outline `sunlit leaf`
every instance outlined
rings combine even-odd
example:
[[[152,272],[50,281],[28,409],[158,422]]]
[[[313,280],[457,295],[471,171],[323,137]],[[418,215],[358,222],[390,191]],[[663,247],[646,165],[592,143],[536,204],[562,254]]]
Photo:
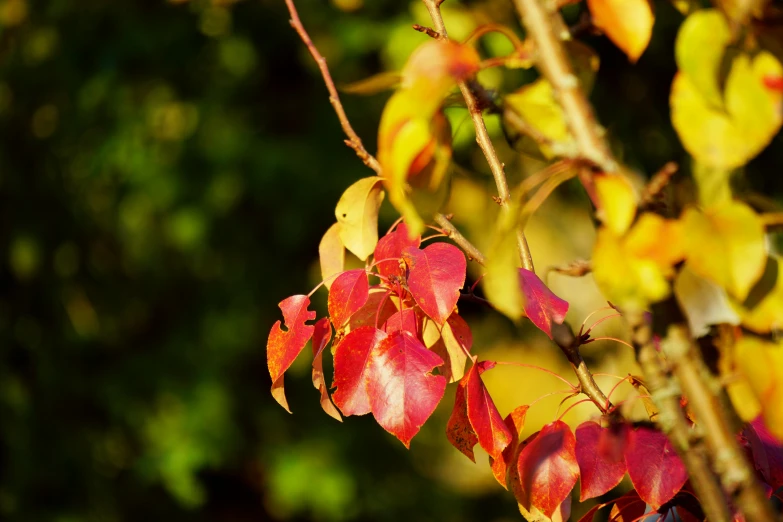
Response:
[[[624,452],[627,436],[627,427],[623,424],[604,428],[595,422],[587,421],[579,426],[575,431],[576,441],[575,454],[579,465],[581,480],[580,502],[605,494],[619,484],[626,472],[626,465],[624,457]]]
[[[349,318],[347,325],[343,328],[347,333],[363,326],[371,326],[375,328],[379,328],[394,314],[398,311],[390,291],[384,287],[376,286],[370,287],[368,298],[365,304]]]
[[[487,253],[486,273],[482,281],[482,287],[487,298],[495,309],[515,321],[522,317],[524,310],[524,297],[519,280],[519,252],[517,244],[516,228],[518,223],[517,212],[513,210],[509,212],[501,213],[492,240],[491,246]]]
[[[537,508],[546,516],[551,517],[557,508],[568,496],[579,478],[579,469],[575,454],[575,438],[567,424],[559,420],[545,426],[521,451],[517,462],[521,488],[530,503],[520,502],[526,508],[531,505]]]
[[[344,272],[334,280],[329,291],[328,302],[328,308],[331,319],[336,329],[340,329],[347,321],[350,317],[364,306],[368,299],[369,295],[369,286],[367,274],[364,269],[357,269]]]
[[[550,158],[558,155],[573,147],[573,141],[570,135],[562,109],[556,99],[551,84],[545,79],[541,78],[505,96],[504,100],[519,117],[549,140],[553,144],[540,146],[541,151],[545,157]]]
[[[654,19],[652,8],[648,0],[588,0],[588,4],[594,25],[602,30],[628,57],[631,62],[636,62],[647,47],[651,38]]]
[[[431,373],[434,368],[443,364],[442,360],[435,354],[427,349],[420,341],[409,332],[399,330],[380,340],[375,346],[366,380],[366,386],[373,415],[381,426],[400,440],[406,447],[432,413],[443,396],[446,385],[446,378]]]
[[[745,299],[754,283],[761,277],[766,261],[765,234],[764,226],[757,214],[746,204],[737,202],[728,203],[707,209],[703,212],[693,208],[687,209],[681,218],[686,239],[685,244],[687,264],[698,275],[713,281],[724,288],[735,297],[741,300]]]
[[[511,434],[511,441],[507,447],[503,450],[502,458],[493,460],[490,456],[490,461],[492,472],[499,484],[506,489],[511,482],[513,491],[518,500],[525,496],[517,493],[520,489],[519,474],[517,464],[520,449],[519,444],[519,439],[525,426],[526,415],[529,408],[529,405],[521,405],[514,409],[510,414],[505,417],[504,421]]]
[[[775,436],[779,441],[783,441],[783,385],[783,344],[769,342],[751,335],[746,335],[737,341],[734,352],[735,361],[761,406],[761,412],[764,423],[771,434]]]
[[[463,380],[458,383],[456,390],[455,401],[451,415],[447,423],[446,434],[447,438],[452,445],[461,452],[468,457],[471,461],[475,462],[475,457],[473,449],[478,442],[478,437],[469,420],[467,410],[466,391],[465,393],[466,384]]]
[[[636,490],[632,490],[621,497],[617,499],[610,511],[609,518],[612,522],[635,522],[640,520],[642,516],[646,513],[647,509],[645,502],[640,497]]]
[[[400,277],[404,276],[404,268],[400,267],[403,252],[409,247],[419,247],[421,242],[419,237],[410,238],[408,227],[403,223],[399,223],[394,230],[380,239],[377,244],[373,256],[380,275],[387,277],[393,276]]]
[[[320,403],[323,410],[329,415],[339,421],[342,421],[340,414],[331,401],[328,393],[323,371],[323,351],[331,339],[332,331],[330,322],[328,318],[324,317],[315,323],[312,341],[314,358],[312,365],[312,381],[315,388],[319,391],[321,396]]]
[[[437,336],[433,342],[429,342],[425,339],[425,345],[444,360],[444,365],[441,369],[441,373],[450,383],[462,379],[467,359],[467,354],[472,346],[473,340],[471,331],[468,325],[458,313],[452,313],[439,333],[434,322],[428,321],[431,329],[437,331]]]
[[[739,324],[740,319],[730,302],[725,290],[713,282],[697,275],[686,265],[679,273],[674,282],[674,294],[687,319],[691,333],[695,337],[705,336],[709,331],[709,326],[725,323],[735,325]]]
[[[404,308],[406,309],[399,310],[386,320],[381,329],[388,334],[398,331],[407,331],[417,336],[421,330],[420,322],[416,312],[413,308]]]
[[[281,329],[281,321],[277,321],[272,327],[267,344],[267,360],[269,372],[273,382],[272,389],[272,394],[276,401],[290,413],[284,390],[283,379],[284,374],[313,335],[314,326],[305,323],[316,318],[316,312],[307,310],[310,303],[309,297],[302,295],[294,295],[280,302],[279,306],[283,313],[286,330]]]
[[[601,221],[618,236],[623,235],[629,228],[636,214],[638,197],[629,180],[622,174],[610,174],[600,173],[593,176],[593,180],[600,204],[597,214]]]
[[[526,316],[540,329],[552,338],[551,328],[553,323],[562,325],[569,307],[568,303],[554,294],[535,273],[520,267],[519,272],[519,282],[524,299],[524,308]]]
[[[336,347],[334,358],[334,380],[333,385],[336,389],[333,394],[333,400],[344,416],[355,415],[363,415],[371,411],[370,400],[365,384],[368,377],[369,362],[373,350],[378,343],[387,337],[386,333],[371,326],[363,326],[349,332]]]
[[[339,231],[341,241],[346,248],[362,260],[366,260],[373,251],[378,240],[378,211],[384,196],[381,186],[381,177],[369,177],[357,181],[344,192],[337,204],[335,214],[340,227]]]
[[[529,522],[566,522],[570,519],[572,502],[570,495],[562,502],[551,516],[550,518],[546,516],[533,506],[530,510],[526,509],[522,504],[518,503],[518,507],[523,517]]]
[[[405,250],[404,259],[409,268],[408,281],[408,287],[416,302],[423,311],[441,327],[453,311],[459,298],[460,289],[464,286],[466,274],[466,260],[464,254],[456,247],[447,243],[433,243],[422,250],[411,246]]]
[[[675,55],[678,67],[685,74],[696,89],[703,97],[708,104],[717,107],[723,107],[723,98],[719,82],[719,75],[721,63],[725,49],[731,39],[731,33],[724,15],[716,9],[703,9],[695,12],[686,18],[679,30],[675,45]]]
[[[323,236],[319,244],[319,258],[321,271],[321,275],[327,289],[330,288],[333,281],[333,276],[345,270],[345,248],[340,237],[340,223],[334,223]]]
[[[511,433],[497,409],[482,380],[480,375],[482,368],[480,363],[474,363],[464,378],[468,417],[482,448],[494,459],[500,459],[503,451],[511,441]]]
[[[686,469],[665,434],[655,429],[644,427],[639,427],[629,433],[625,456],[628,473],[635,488],[641,498],[656,510],[662,505],[667,502],[682,488],[688,477]]]

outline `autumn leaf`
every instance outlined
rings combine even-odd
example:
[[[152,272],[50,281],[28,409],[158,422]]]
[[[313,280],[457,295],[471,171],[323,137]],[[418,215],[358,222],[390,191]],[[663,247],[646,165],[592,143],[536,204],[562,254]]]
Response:
[[[404,223],[400,223],[393,231],[380,238],[377,244],[373,255],[379,274],[387,278],[393,276],[400,277],[404,276],[404,269],[400,267],[400,262],[404,251],[409,247],[419,248],[421,241],[419,236],[410,239],[409,229]]]
[[[455,400],[451,415],[447,423],[446,434],[448,441],[457,449],[465,455],[472,461],[475,462],[475,457],[473,449],[478,442],[478,437],[470,422],[467,411],[466,390],[465,392],[466,384],[465,380],[458,382],[456,390]]]
[[[339,223],[334,223],[323,236],[319,244],[319,257],[322,279],[328,290],[333,282],[333,276],[345,271],[345,248],[340,238],[341,230]]]
[[[570,493],[579,478],[579,469],[575,454],[575,438],[567,424],[559,420],[545,426],[521,451],[517,462],[521,488],[528,502],[519,502],[528,509],[530,504],[535,507],[549,518]]]
[[[757,214],[746,204],[738,202],[729,202],[709,208],[702,212],[694,208],[686,209],[681,219],[685,238],[685,253],[688,267],[696,274],[713,281],[724,288],[732,295],[741,300],[746,298],[751,288],[763,273],[766,261],[765,232],[763,223]]]
[[[763,420],[759,417],[748,424],[744,431],[746,437],[750,444],[754,465],[767,483],[775,491],[783,486],[783,444],[772,435],[764,424]]]
[[[627,427],[623,424],[605,428],[594,422],[588,421],[581,424],[576,430],[576,443],[575,452],[580,471],[581,481],[580,502],[605,494],[620,483],[627,470],[624,456],[627,434]]]
[[[386,320],[381,329],[388,334],[398,331],[407,331],[417,336],[421,329],[420,322],[415,309],[411,308],[404,308],[406,309],[399,310]]]
[[[339,236],[344,246],[363,261],[373,252],[378,240],[378,213],[384,194],[381,188],[381,177],[368,177],[360,180],[351,185],[342,195],[336,206],[335,213],[339,226]]]
[[[483,371],[481,363],[475,362],[464,378],[467,408],[467,415],[476,434],[480,445],[493,459],[501,459],[503,450],[511,443],[511,433],[497,409],[479,374]]]
[[[540,329],[552,339],[551,327],[553,323],[562,324],[569,307],[568,302],[556,296],[538,277],[535,273],[520,267],[519,272],[519,282],[524,299],[524,308],[526,316]]]
[[[764,423],[771,434],[775,436],[779,441],[783,441],[783,386],[783,343],[773,343],[751,335],[745,335],[736,342],[734,349],[734,361],[761,406],[761,412]]]
[[[407,248],[403,256],[409,268],[408,280],[408,287],[418,306],[426,314],[440,326],[444,324],[453,311],[459,298],[460,289],[464,286],[465,281],[467,264],[464,254],[456,247],[447,243],[434,243],[422,250],[414,247]]]
[[[487,254],[486,273],[482,281],[482,287],[487,298],[495,309],[507,316],[513,321],[519,320],[523,316],[525,303],[523,293],[519,281],[519,252],[517,244],[518,209],[512,205],[512,209],[508,212],[501,213],[498,219],[492,240],[491,246]]]
[[[522,504],[518,503],[518,507],[523,517],[529,522],[566,522],[570,520],[572,502],[570,495],[559,505],[551,517],[547,517],[536,508],[533,505],[530,510],[526,509]]]
[[[628,473],[635,488],[641,498],[656,510],[662,505],[672,499],[685,483],[688,477],[686,469],[665,434],[655,429],[644,427],[629,432],[625,453],[625,457]]]
[[[328,309],[332,322],[336,329],[340,329],[352,315],[362,308],[367,301],[369,296],[369,286],[367,274],[364,269],[356,269],[344,272],[334,280],[330,289],[328,299]]]
[[[366,379],[366,388],[373,415],[381,426],[400,440],[406,447],[432,413],[443,396],[446,385],[445,377],[430,373],[434,368],[443,364],[442,360],[435,354],[428,350],[417,338],[407,331],[397,331],[383,338],[375,345]]]
[[[441,369],[441,374],[450,382],[455,382],[462,379],[468,355],[473,342],[472,334],[468,325],[462,317],[455,312],[451,314],[439,332],[433,321],[427,321],[422,338],[426,346],[444,360],[444,365]]]
[[[368,298],[365,304],[350,317],[347,324],[344,328],[346,333],[364,326],[371,326],[375,328],[382,326],[390,317],[398,311],[392,299],[392,294],[389,289],[379,286],[372,286],[369,290]]]
[[[587,4],[591,14],[593,24],[604,32],[610,40],[626,54],[631,62],[635,63],[647,47],[651,38],[654,21],[654,16],[650,3],[646,0],[588,0]]]
[[[277,321],[272,327],[267,344],[267,360],[269,372],[273,382],[272,389],[272,394],[276,401],[290,413],[284,390],[283,379],[284,374],[313,335],[314,326],[305,323],[316,318],[316,312],[307,310],[310,303],[309,297],[304,295],[295,295],[282,300],[278,305],[283,313],[286,330],[281,329],[281,321]]]
[[[679,30],[675,45],[675,56],[678,67],[682,71],[708,104],[719,108],[723,107],[723,98],[719,82],[719,73],[724,52],[731,39],[731,33],[727,22],[723,14],[716,9],[704,9],[695,12],[686,18]]]
[[[516,408],[509,414],[505,417],[504,422],[508,428],[511,434],[511,440],[509,444],[503,451],[501,459],[494,459],[490,458],[490,463],[493,474],[500,485],[508,489],[507,483],[512,483],[512,489],[518,499],[525,496],[518,493],[520,489],[519,482],[519,476],[517,464],[520,449],[519,444],[519,439],[525,426],[526,414],[529,409],[529,405],[521,405]],[[513,475],[513,480],[509,480],[509,475]]]
[[[371,326],[363,326],[349,332],[336,347],[334,357],[334,378],[333,387],[337,387],[333,395],[334,402],[345,416],[354,415],[363,415],[371,411],[370,400],[365,384],[368,375],[370,358],[374,348],[381,341],[387,337],[386,333]]]
[[[636,214],[638,197],[635,190],[626,176],[620,173],[614,174],[599,173],[592,176],[600,205],[597,214],[598,218],[611,230],[618,236],[625,234],[631,225]]]
[[[647,509],[645,502],[640,497],[636,490],[632,490],[616,500],[609,514],[609,520],[613,522],[633,522],[640,521],[641,517],[646,513]]]
[[[312,366],[312,381],[315,388],[319,391],[321,396],[320,403],[323,410],[329,415],[339,421],[342,421],[340,414],[331,401],[324,378],[322,357],[324,348],[326,347],[331,339],[332,331],[329,319],[325,317],[316,322],[312,339],[312,346],[314,356]]]

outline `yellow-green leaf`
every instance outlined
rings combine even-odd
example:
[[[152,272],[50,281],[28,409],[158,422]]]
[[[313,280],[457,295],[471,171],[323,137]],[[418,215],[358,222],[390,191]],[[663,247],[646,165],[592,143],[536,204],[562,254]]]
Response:
[[[552,143],[552,147],[546,145],[540,146],[541,151],[545,157],[550,158],[560,154],[574,144],[567,127],[562,109],[554,96],[551,84],[544,79],[541,78],[521,88],[505,97],[505,103],[529,125],[539,132]]]
[[[685,254],[688,265],[695,273],[718,284],[739,300],[744,300],[754,284],[762,275],[766,261],[765,234],[763,223],[757,214],[746,204],[738,202],[729,202],[709,208],[702,212],[694,208],[687,209],[682,217],[683,231],[685,239]]]
[[[337,204],[335,214],[340,227],[339,236],[344,246],[362,260],[366,260],[369,255],[373,252],[378,240],[378,211],[385,194],[381,188],[381,177],[369,177],[357,181],[344,192]]]
[[[345,248],[340,238],[341,228],[339,223],[334,223],[323,236],[319,244],[319,259],[322,278],[327,288],[330,288],[333,280],[333,276],[345,270]]]
[[[723,106],[723,99],[719,83],[719,72],[724,52],[731,39],[731,34],[725,18],[717,9],[704,9],[696,12],[687,17],[678,33],[675,45],[675,55],[677,64],[681,72],[687,75],[690,81],[709,104],[719,108]]]
[[[654,16],[649,0],[588,0],[588,5],[594,25],[602,30],[628,57],[631,62],[636,62],[647,47],[651,38],[654,21]]]
[[[734,358],[736,365],[744,377],[748,385],[759,402],[763,419],[769,431],[779,439],[783,441],[783,375],[783,344],[769,342],[750,335],[741,338],[735,345]]]
[[[595,186],[600,204],[598,211],[598,218],[618,236],[624,234],[630,226],[636,214],[638,197],[631,183],[622,173],[616,174],[599,173],[593,176]]]
[[[518,211],[502,212],[499,218],[492,244],[487,254],[486,274],[482,280],[482,287],[487,298],[498,311],[515,321],[521,318],[524,313],[524,299],[519,282],[519,253],[516,234]]]

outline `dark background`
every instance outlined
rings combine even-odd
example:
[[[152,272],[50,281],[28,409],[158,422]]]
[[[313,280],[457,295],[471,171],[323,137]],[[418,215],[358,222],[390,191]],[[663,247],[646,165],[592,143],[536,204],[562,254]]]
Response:
[[[292,417],[271,400],[264,347],[280,301],[290,294],[305,293],[318,281],[317,246],[342,191],[354,180],[371,174],[346,146],[316,68],[288,23],[283,0],[193,0],[176,4],[159,0],[0,0],[0,520],[18,521],[385,520],[516,520],[519,516],[512,497],[487,481],[489,471],[482,462],[480,480],[442,464],[456,458],[441,434],[450,406],[446,405],[414,441],[410,452],[366,417],[338,424],[321,412],[304,361],[289,372],[287,387]],[[668,121],[668,89],[675,70],[672,45],[682,15],[661,1],[652,45],[636,67],[601,36],[586,37],[603,58],[593,97],[622,159],[648,175],[672,158],[688,164]],[[410,50],[426,38],[408,28],[413,22],[426,23],[419,4],[387,0],[299,1],[302,20],[328,59],[337,83],[348,83],[401,66]],[[454,11],[446,19],[454,35],[468,34],[472,12],[519,28],[507,1],[448,3]],[[345,97],[346,109],[371,152],[386,93]],[[750,168],[750,181],[773,197],[780,184],[780,138]],[[458,142],[454,153],[462,175],[491,187],[471,137]],[[520,339],[507,323],[496,319],[485,328],[497,336]],[[577,186],[567,186],[562,197],[584,203]],[[579,6],[568,13],[575,22]]]

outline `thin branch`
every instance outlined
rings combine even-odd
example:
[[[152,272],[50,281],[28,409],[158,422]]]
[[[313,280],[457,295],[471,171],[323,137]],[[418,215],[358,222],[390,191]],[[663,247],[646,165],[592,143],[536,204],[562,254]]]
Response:
[[[755,473],[739,445],[720,401],[720,386],[716,383],[709,385],[713,379],[702,358],[701,353],[690,337],[690,333],[685,325],[670,325],[666,337],[661,344],[664,351],[669,359],[681,385],[689,405],[702,429],[711,460],[725,490],[730,493],[746,519],[759,522],[774,522],[777,518]]]
[[[604,139],[594,116],[592,109],[585,96],[573,71],[564,49],[557,29],[565,26],[558,11],[552,7],[553,2],[544,2],[540,0],[513,0],[529,36],[535,42],[537,53],[537,66],[552,87],[556,97],[564,111],[569,129],[576,142],[582,157],[589,160],[603,170],[608,172],[617,170],[618,165]]]
[[[468,258],[475,261],[482,266],[486,264],[486,260],[483,254],[455,227],[448,217],[438,213],[435,217],[436,223],[441,227],[446,235],[465,251],[468,256]]]
[[[639,206],[642,208],[647,208],[653,206],[660,199],[662,192],[669,183],[672,176],[678,172],[680,166],[675,162],[672,161],[665,164],[650,180],[645,186],[641,196]]]
[[[487,130],[482,113],[484,108],[475,94],[471,89],[469,83],[463,81],[458,84],[475,127],[477,143],[482,150],[492,173],[496,185],[501,206],[504,212],[511,212],[509,204],[511,197],[503,165],[498,156]],[[448,39],[448,33],[440,9],[440,0],[423,0],[433,22],[434,28],[444,39]],[[534,272],[532,257],[524,233],[520,228],[517,232],[517,241],[523,268]]]

